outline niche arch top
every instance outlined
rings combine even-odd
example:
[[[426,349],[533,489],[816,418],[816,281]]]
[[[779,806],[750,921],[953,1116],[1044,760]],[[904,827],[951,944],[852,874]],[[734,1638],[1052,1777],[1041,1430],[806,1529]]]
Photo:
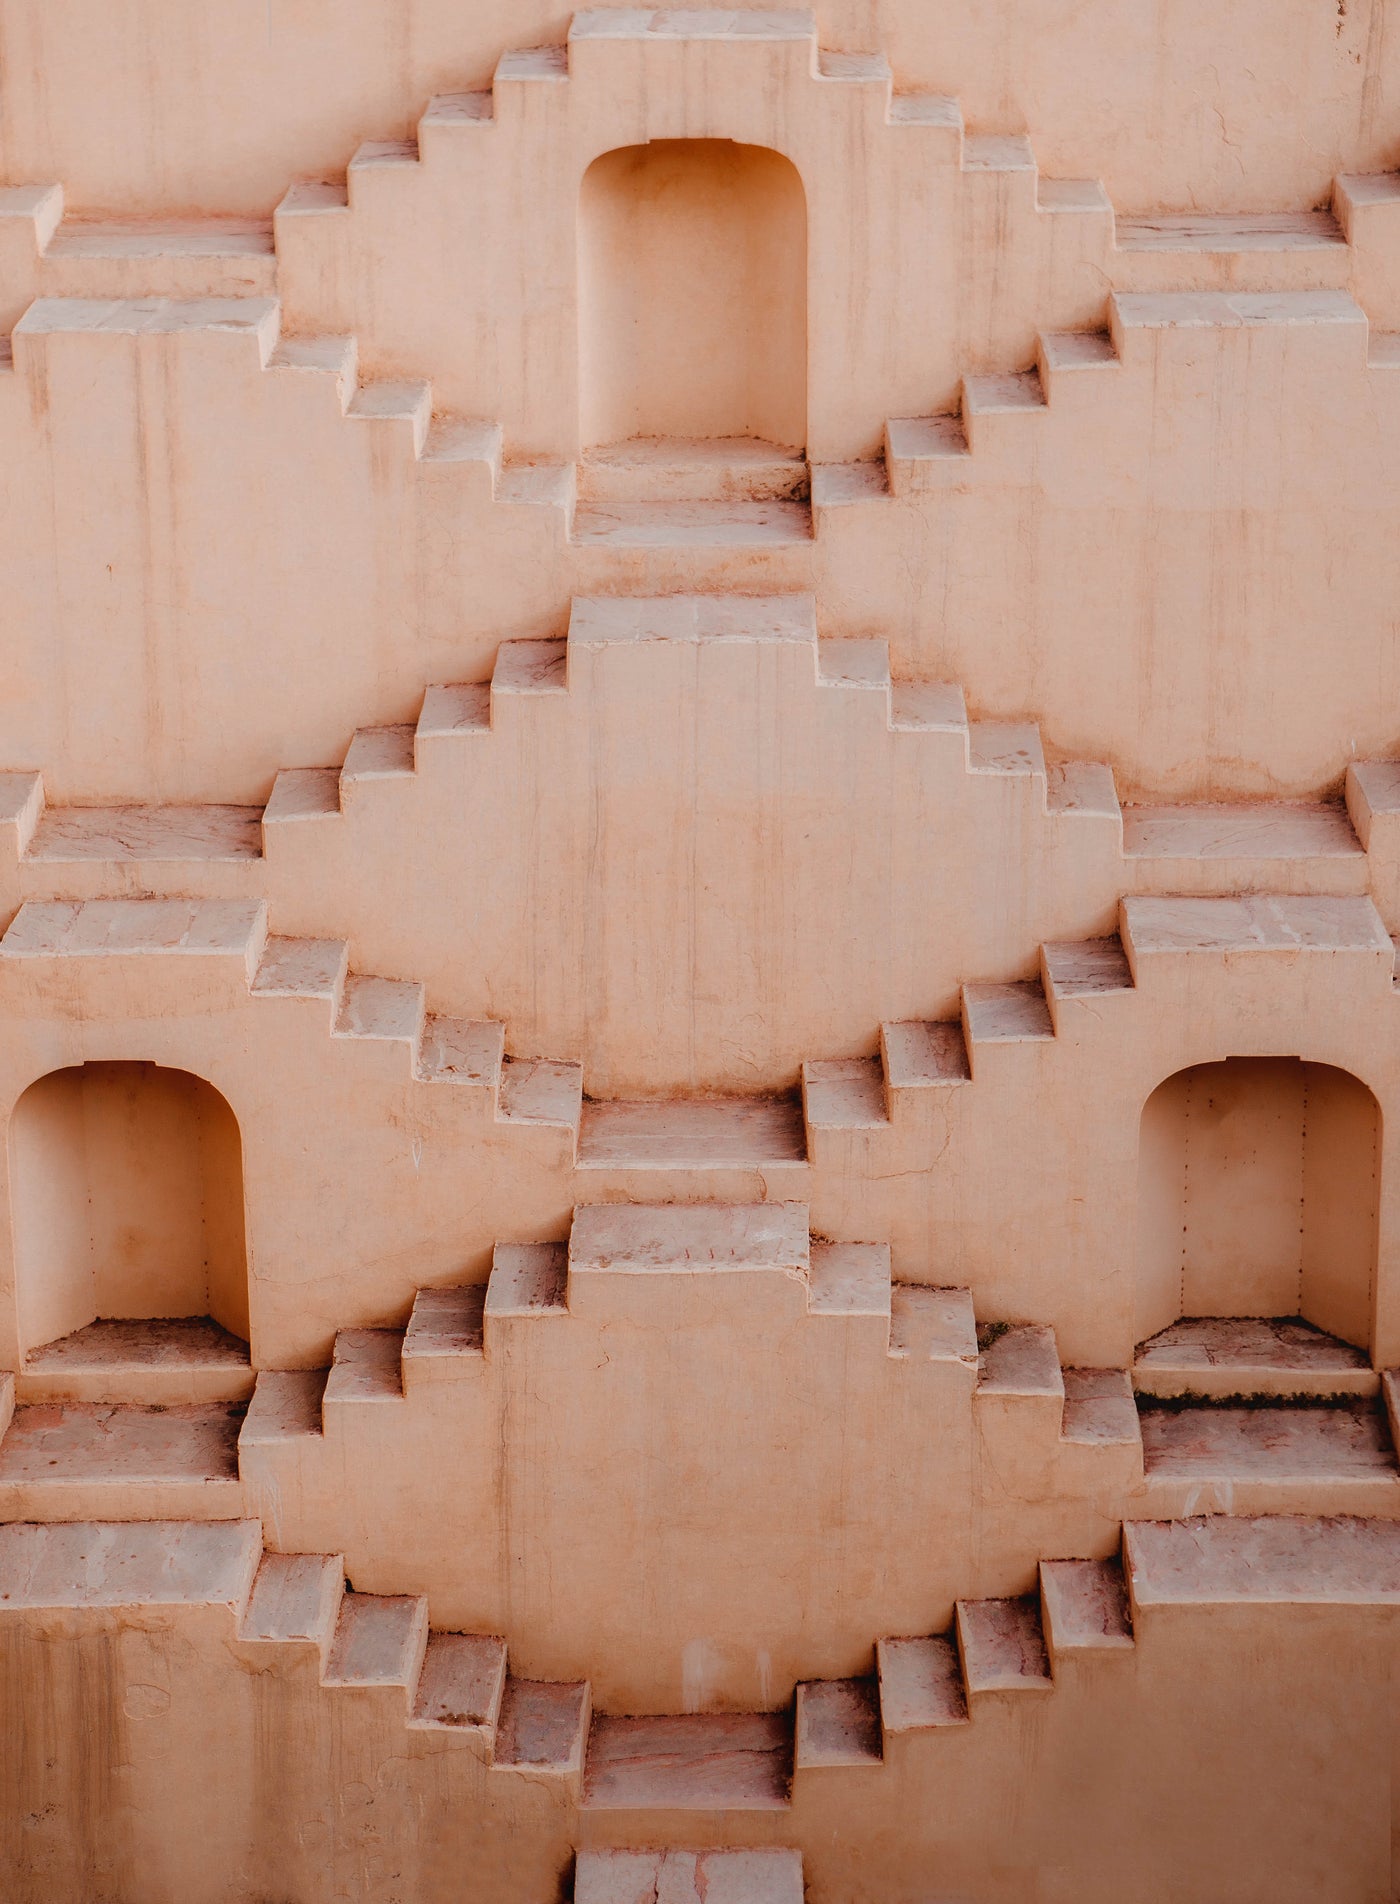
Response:
[[[1237,1057],[1193,1066],[1166,1079],[1146,1100],[1140,1122],[1135,1336],[1140,1344],[1185,1318],[1297,1318],[1362,1350],[1371,1346],[1377,1268],[1381,1122],[1379,1107],[1370,1089],[1351,1073],[1329,1065],[1282,1057]]]
[[[583,450],[640,439],[695,441],[755,440],[795,453],[807,439],[807,206],[802,180],[793,162],[769,147],[706,139],[662,139],[607,151],[588,166],[580,185],[578,217],[580,443]]]
[[[67,1067],[37,1079],[19,1098],[11,1118],[9,1148],[13,1250],[21,1352],[25,1354],[98,1324],[191,1322],[199,1318],[246,1342],[249,1320],[241,1136],[233,1110],[215,1087],[191,1073],[142,1061],[103,1061]]]

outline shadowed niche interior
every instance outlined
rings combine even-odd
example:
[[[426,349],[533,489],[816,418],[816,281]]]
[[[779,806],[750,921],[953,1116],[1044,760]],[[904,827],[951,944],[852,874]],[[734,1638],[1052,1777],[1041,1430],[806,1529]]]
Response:
[[[1142,1341],[1183,1317],[1299,1317],[1357,1347],[1369,1347],[1377,1253],[1380,1117],[1375,1097],[1357,1078],[1339,1069],[1290,1057],[1234,1058],[1193,1067],[1168,1078],[1145,1103],[1140,1125],[1136,1337]]]
[[[579,210],[580,424],[583,448],[637,439],[757,439],[796,452],[806,437],[806,202],[800,177],[790,161],[768,148],[707,139],[667,140],[615,150],[594,161],[582,183]]]
[[[240,1339],[249,1334],[241,1143],[237,1120],[222,1094],[197,1076],[144,1061],[88,1063],[51,1073],[32,1084],[15,1107],[10,1138],[13,1233],[22,1345],[27,1351],[103,1320],[209,1318]]]

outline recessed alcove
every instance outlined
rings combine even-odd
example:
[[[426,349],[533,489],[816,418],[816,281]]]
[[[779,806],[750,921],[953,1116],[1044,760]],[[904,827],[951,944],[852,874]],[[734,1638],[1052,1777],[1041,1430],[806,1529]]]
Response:
[[[583,451],[627,443],[756,441],[795,454],[806,439],[806,202],[801,178],[789,160],[769,149],[722,140],[660,140],[612,151],[595,160],[583,179],[579,203],[580,434]]]
[[[1141,1116],[1138,1185],[1136,1338],[1141,1342],[1185,1317],[1297,1317],[1357,1348],[1370,1347],[1377,1250],[1380,1120],[1376,1099],[1358,1079],[1342,1070],[1292,1057],[1232,1058],[1191,1067],[1167,1079],[1147,1100]]]
[[[11,1206],[21,1345],[27,1353],[98,1322],[170,1321],[209,1318],[211,1336],[249,1337],[241,1140],[235,1113],[214,1086],[186,1072],[137,1061],[87,1063],[50,1073],[30,1086],[16,1105],[10,1131]]]

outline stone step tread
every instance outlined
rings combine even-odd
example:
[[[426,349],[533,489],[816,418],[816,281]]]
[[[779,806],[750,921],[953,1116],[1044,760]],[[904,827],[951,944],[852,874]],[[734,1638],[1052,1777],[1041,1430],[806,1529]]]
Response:
[[[807,1127],[817,1129],[879,1128],[888,1125],[884,1070],[880,1058],[807,1061],[803,1067],[803,1107]]]
[[[1210,1515],[1179,1520],[1127,1522],[1124,1528],[1125,1557],[1134,1606],[1235,1604],[1253,1602],[1284,1604],[1400,1604],[1400,1520],[1334,1515],[1320,1517],[1297,1515],[1245,1517]]]
[[[45,255],[52,258],[127,258],[140,259],[182,257],[273,257],[274,249],[272,220],[231,217],[116,219],[74,216],[64,218],[46,247]]]
[[[1142,1438],[1130,1372],[1115,1368],[1077,1368],[1063,1369],[1064,1402],[1061,1432],[1064,1441],[1097,1446],[1137,1445]]]
[[[405,723],[360,729],[354,733],[341,769],[341,781],[395,777],[414,773],[415,764],[414,751],[415,723]]]
[[[382,1686],[412,1688],[416,1685],[427,1640],[427,1600],[421,1596],[365,1594],[347,1590],[342,1596],[323,1679],[327,1686]]]
[[[1045,777],[1046,767],[1039,727],[1032,723],[979,720],[971,722],[968,728],[968,769],[976,773],[1033,776]]]
[[[795,1765],[796,1770],[881,1764],[883,1758],[878,1683],[872,1676],[845,1679],[802,1682],[796,1688]]]
[[[1126,806],[1122,807],[1124,857],[1150,859],[1198,859],[1303,860],[1313,858],[1359,858],[1365,855],[1345,807],[1340,804],[1236,804]]]
[[[982,375],[966,377],[963,382],[962,411],[965,420],[984,415],[1041,412],[1046,408],[1046,399],[1038,368],[1023,372]]]
[[[808,546],[813,538],[811,509],[807,504],[789,501],[743,502],[590,503],[577,508],[569,535],[574,544],[624,548],[683,547],[746,548]]]
[[[790,1801],[793,1748],[791,1721],[786,1713],[739,1713],[595,1718],[589,1736],[583,1800],[584,1808],[609,1811],[678,1810],[726,1811],[785,1809]]]
[[[579,1132],[578,1160],[581,1167],[662,1169],[751,1168],[806,1162],[806,1139],[801,1102],[794,1096],[583,1102]]]
[[[1389,958],[1392,944],[1370,899],[1362,897],[1332,897],[1264,894],[1213,898],[1132,896],[1123,901],[1123,923],[1135,954],[1178,953],[1185,951],[1267,951],[1276,950],[1361,951],[1384,950]]]
[[[959,1020],[942,1021],[904,1021],[882,1025],[881,1036],[885,1076],[891,1090],[946,1086],[970,1081],[970,1069],[963,1026]]]
[[[63,1486],[107,1481],[149,1483],[197,1482],[209,1484],[238,1483],[237,1443],[246,1403],[183,1404],[168,1407],[61,1401],[18,1406],[0,1447],[0,1484]]]
[[[492,695],[559,693],[567,691],[568,659],[568,642],[563,638],[519,639],[503,641],[498,648],[490,686]]]
[[[261,1525],[256,1521],[153,1520],[137,1522],[0,1523],[0,1608],[89,1607],[134,1607],[177,1604],[225,1606],[236,1611],[245,1605],[262,1557]]]
[[[334,1358],[324,1391],[324,1403],[399,1400],[402,1396],[401,1362],[406,1332],[394,1329],[346,1329],[337,1333],[334,1345]]]
[[[495,1090],[499,1088],[504,1060],[505,1026],[496,1021],[476,1021],[429,1014],[424,1017],[416,1075],[424,1081],[436,1081]]]
[[[746,1849],[654,1850],[612,1849],[580,1850],[575,1863],[574,1904],[701,1904],[804,1904],[803,1857],[796,1849],[762,1847]]]
[[[1216,252],[1307,250],[1345,247],[1347,242],[1332,212],[1315,211],[1245,214],[1158,214],[1116,218],[1116,242],[1120,251]]]
[[[1201,1317],[1183,1319],[1137,1346],[1132,1375],[1138,1391],[1148,1394],[1375,1394],[1379,1379],[1365,1351],[1332,1336],[1299,1317]]]
[[[1057,998],[1092,996],[1133,991],[1134,983],[1130,966],[1120,936],[1114,934],[1104,938],[1080,941],[1046,943],[1042,949],[1044,982]]]
[[[484,1316],[496,1319],[544,1314],[567,1314],[568,1245],[563,1243],[496,1244],[493,1254],[493,1264],[485,1295]]]
[[[286,824],[340,815],[340,770],[332,768],[306,768],[302,769],[284,769],[278,773],[262,816],[264,826]]]
[[[968,1695],[993,1692],[1035,1692],[1051,1690],[1052,1682],[1037,1595],[1015,1598],[957,1601],[956,1628]]]
[[[826,1241],[810,1243],[809,1308],[813,1314],[870,1315],[888,1322],[891,1308],[891,1252],[888,1244],[842,1243]]]
[[[50,297],[35,300],[16,325],[13,335],[78,334],[145,335],[217,330],[274,340],[281,317],[277,299],[264,296],[210,297],[188,298],[163,297],[106,299]]]
[[[138,899],[95,899],[63,902],[25,902],[0,942],[0,957],[111,956],[152,953],[246,956],[264,915],[261,902],[240,900]]]
[[[1054,1039],[1054,1029],[1041,980],[1036,979],[1005,984],[976,984],[963,986],[964,1019],[966,1034],[974,1044],[1034,1042]]]
[[[1117,822],[1122,816],[1112,768],[1105,763],[1085,760],[1063,761],[1047,767],[1046,805],[1049,812]]]
[[[808,466],[803,452],[753,438],[679,439],[639,438],[590,448],[581,457],[578,468],[579,496],[589,504],[632,503],[776,501],[805,499],[809,485]]]
[[[207,1316],[172,1319],[100,1320],[27,1352],[24,1362],[26,1371],[64,1373],[165,1369],[180,1370],[230,1370],[250,1368],[249,1345]]]
[[[494,1763],[499,1767],[515,1768],[555,1777],[576,1777],[582,1773],[589,1734],[590,1696],[587,1682],[559,1682],[528,1680],[508,1675],[504,1684],[495,1739]]]
[[[955,1638],[951,1635],[881,1638],[876,1647],[882,1725],[886,1735],[966,1724],[969,1716],[961,1662]]]
[[[422,1288],[417,1291],[407,1329],[402,1340],[401,1360],[412,1361],[446,1356],[479,1355],[483,1349],[483,1315],[486,1297],[486,1285],[448,1288]]]
[[[892,1285],[890,1297],[890,1354],[901,1357],[956,1363],[975,1374],[978,1366],[977,1334],[971,1291],[967,1289],[929,1287],[898,1283]]]
[[[507,1059],[503,1061],[498,1102],[498,1116],[503,1121],[563,1127],[576,1130],[580,1120],[582,1101],[582,1067],[578,1064],[546,1059]]]
[[[1042,1325],[1016,1325],[994,1332],[980,1354],[977,1391],[983,1396],[1043,1397],[1064,1398],[1065,1386],[1053,1328]]]
[[[1179,1407],[1144,1405],[1140,1409],[1145,1468],[1149,1478],[1247,1480],[1337,1483],[1395,1477],[1398,1471],[1382,1411],[1376,1401],[1348,1399],[1331,1406],[1198,1404]]]
[[[418,739],[487,732],[490,728],[490,683],[482,682],[430,686],[426,691],[415,730]]]
[[[816,41],[816,27],[813,12],[804,8],[778,8],[748,12],[732,9],[628,9],[590,8],[574,13],[568,36],[570,41],[599,38],[629,40],[716,40],[738,42],[748,47],[756,42]]]
[[[46,807],[23,857],[30,860],[57,863],[210,860],[255,860],[261,858],[261,809],[253,806],[128,806]]]
[[[350,949],[343,939],[268,939],[253,977],[253,992],[259,992],[268,998],[323,998],[331,1001],[341,996]]]
[[[411,1724],[417,1727],[477,1731],[493,1740],[498,1726],[507,1673],[506,1641],[495,1637],[433,1630],[429,1636],[415,1696]]]
[[[1122,1562],[1115,1557],[1101,1560],[1081,1559],[1042,1561],[1040,1569],[1040,1585],[1045,1634],[1051,1655],[1104,1650],[1123,1650],[1135,1644]]]
[[[416,1042],[420,1035],[424,1020],[424,989],[421,984],[370,975],[351,974],[344,982],[332,1033],[336,1037]]]
[[[322,1369],[259,1372],[239,1439],[242,1448],[322,1435],[322,1404],[329,1371]]]
[[[334,1632],[344,1591],[344,1567],[339,1555],[266,1553],[262,1560],[240,1628],[240,1637],[247,1641],[271,1643],[310,1643],[324,1648]]]
[[[660,640],[688,643],[737,640],[762,644],[799,643],[814,646],[817,640],[815,601],[809,593],[746,596],[717,594],[627,597],[598,595],[575,595],[571,605],[568,644],[587,647]]]
[[[898,731],[945,732],[961,735],[965,743],[969,725],[963,688],[955,683],[918,680],[896,679],[891,681],[891,725]]]
[[[1111,301],[1117,323],[1123,328],[1248,328],[1302,324],[1347,324],[1365,331],[1366,317],[1351,295],[1341,290],[1315,289],[1311,290],[1260,292],[1178,292],[1138,294],[1114,293]]]
[[[345,412],[349,417],[374,421],[407,421],[416,425],[426,425],[431,410],[431,386],[426,382],[415,380],[381,380],[360,384]]]
[[[613,1204],[580,1206],[575,1210],[569,1248],[570,1274],[604,1271],[615,1273],[684,1273],[758,1269],[807,1273],[810,1255],[807,1209],[803,1204],[768,1203],[755,1205],[708,1204],[686,1205]]]

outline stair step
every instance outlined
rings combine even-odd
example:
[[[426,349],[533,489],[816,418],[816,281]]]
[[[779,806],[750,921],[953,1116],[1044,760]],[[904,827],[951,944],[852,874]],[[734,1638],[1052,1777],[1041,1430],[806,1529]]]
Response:
[[[761,502],[806,500],[809,488],[807,461],[799,452],[753,438],[725,438],[689,440],[642,438],[589,449],[577,468],[579,499],[592,503]]]
[[[262,1559],[239,1633],[245,1641],[281,1644],[309,1642],[324,1652],[334,1632],[344,1591],[344,1568],[338,1555],[267,1553]]]
[[[1084,941],[1047,943],[1042,949],[1045,980],[1056,997],[1082,997],[1133,991],[1134,985],[1131,970],[1120,938],[1115,934],[1110,937]]]
[[[428,1627],[426,1598],[408,1595],[378,1595],[346,1591],[342,1596],[323,1681],[327,1686],[392,1687],[410,1691],[416,1687],[427,1643]]]
[[[496,1734],[494,1760],[497,1766],[554,1778],[577,1778],[583,1771],[591,1714],[588,1682],[531,1681],[508,1675],[504,1685]]]
[[[1330,210],[1280,213],[1209,215],[1193,213],[1116,218],[1115,232],[1118,250],[1189,253],[1210,252],[1257,252],[1346,248],[1346,239]]]
[[[817,640],[814,598],[810,594],[793,593],[758,596],[714,594],[651,596],[577,595],[571,603],[568,644],[579,648],[660,640],[688,643],[735,639],[762,644],[789,643],[814,646]]]
[[[1375,1400],[1357,1399],[1326,1406],[1259,1403],[1249,1407],[1205,1403],[1176,1407],[1157,1405],[1145,1400],[1140,1410],[1145,1471],[1150,1479],[1342,1483],[1395,1477],[1396,1464],[1381,1408]]]
[[[816,1242],[810,1244],[809,1309],[814,1314],[868,1315],[889,1319],[891,1303],[891,1251],[887,1244]]]
[[[75,902],[25,902],[0,941],[0,957],[75,957],[162,953],[203,956],[222,955],[247,958],[264,923],[263,905],[256,901],[164,899],[95,899]]]
[[[1114,336],[1137,329],[1194,328],[1239,329],[1303,324],[1352,326],[1364,337],[1367,321],[1360,307],[1347,292],[1332,289],[1261,292],[1163,292],[1143,294],[1114,293],[1109,303]]]
[[[1123,900],[1123,917],[1128,937],[1136,954],[1236,951],[1298,950],[1327,952],[1389,949],[1390,942],[1372,902],[1367,898],[1260,894],[1222,898],[1166,898],[1135,896]]]
[[[965,378],[963,386],[963,416],[970,419],[980,415],[1042,411],[1047,405],[1038,369],[1032,369],[1021,373],[985,375]]]
[[[693,502],[584,504],[575,511],[569,538],[574,544],[623,548],[760,548],[806,546],[813,540],[811,509],[806,503],[773,501],[765,502]]]
[[[497,1090],[500,1083],[504,1054],[505,1027],[498,1022],[465,1020],[429,1014],[424,1019],[417,1069],[419,1079]]]
[[[276,775],[271,795],[263,811],[262,819],[264,827],[335,817],[340,814],[340,769],[284,769]]]
[[[166,1320],[101,1320],[28,1352],[21,1373],[24,1401],[75,1401],[99,1403],[189,1404],[250,1399],[254,1383],[247,1344],[207,1317]]]
[[[544,1059],[508,1059],[503,1060],[498,1102],[498,1116],[503,1121],[565,1127],[577,1130],[580,1121],[582,1101],[582,1067],[576,1064]]]
[[[789,1803],[793,1749],[791,1723],[786,1713],[728,1713],[639,1717],[596,1717],[589,1735],[583,1801],[586,1809],[615,1811],[696,1810],[712,1811],[785,1809]]]
[[[350,1329],[340,1331],[335,1338],[333,1363],[325,1386],[323,1403],[370,1402],[402,1399],[401,1361],[405,1340],[404,1331],[389,1329]]]
[[[965,1289],[944,1289],[897,1283],[891,1286],[890,1353],[896,1356],[961,1364],[972,1374],[978,1367],[977,1336],[971,1292]]]
[[[1066,1441],[1092,1445],[1136,1445],[1141,1437],[1131,1377],[1126,1370],[1111,1368],[1067,1368],[1061,1371],[1065,1396],[1061,1434]]]
[[[657,1100],[584,1102],[579,1131],[578,1161],[581,1168],[668,1169],[754,1168],[806,1162],[806,1138],[800,1102],[793,1096],[691,1100]]]
[[[408,723],[356,730],[341,769],[341,783],[397,777],[413,774],[415,767],[415,724]]]
[[[891,680],[891,727],[901,731],[960,733],[965,737],[968,724],[964,694],[957,684],[917,680]]]
[[[569,1247],[570,1276],[591,1273],[676,1273],[766,1270],[806,1276],[809,1263],[809,1240],[805,1205],[767,1203],[755,1205],[671,1205],[607,1204],[579,1206],[575,1211]]]
[[[423,1372],[424,1364],[483,1354],[483,1313],[486,1295],[485,1284],[465,1287],[441,1289],[424,1288],[417,1290],[407,1330],[402,1341],[400,1365],[413,1363],[415,1373]]]
[[[803,1067],[803,1102],[807,1127],[820,1129],[880,1128],[889,1123],[886,1105],[884,1071],[879,1058],[807,1062]]]
[[[416,1042],[421,1032],[424,1020],[423,986],[415,983],[367,975],[352,975],[345,979],[332,1035],[337,1037]]]
[[[81,217],[65,217],[45,248],[47,258],[111,259],[115,258],[148,259],[166,258],[271,259],[274,255],[272,221],[231,218],[113,220]]]
[[[990,1338],[979,1357],[978,1392],[990,1395],[1043,1396],[1063,1396],[1064,1382],[1053,1329],[1043,1325],[1022,1325],[999,1329],[992,1324],[987,1332]]]
[[[1053,1687],[1036,1595],[1014,1598],[959,1601],[956,1608],[956,1630],[968,1695],[998,1692],[1045,1692]]]
[[[1045,776],[1046,768],[1039,728],[1031,723],[976,721],[968,726],[968,763],[970,772],[987,774]]]
[[[846,1679],[803,1682],[796,1687],[795,1770],[880,1764],[883,1760],[879,1700],[876,1680],[872,1676]]]
[[[1000,985],[969,985],[962,988],[966,1030],[974,1044],[1032,1042],[1053,1039],[1054,1031],[1043,987],[1039,979]]]
[[[0,1447],[0,1515],[19,1518],[46,1508],[58,1516],[84,1517],[83,1501],[112,1492],[131,1518],[142,1518],[163,1505],[169,1517],[239,1518],[242,1503],[236,1446],[245,1408],[239,1403],[155,1407],[70,1402],[18,1406]]]
[[[567,1314],[568,1245],[562,1243],[495,1245],[492,1268],[486,1292],[484,1313],[493,1319],[545,1313]]]
[[[131,862],[254,860],[261,858],[261,808],[239,806],[114,806],[106,807],[46,807],[24,856],[30,860],[65,863],[96,861]]]
[[[1090,761],[1068,761],[1047,767],[1046,810],[1059,815],[1072,815],[1116,821],[1122,817],[1112,769],[1107,764]]]
[[[1025,135],[969,134],[964,139],[961,168],[965,171],[1011,171],[1036,172],[1036,164],[1029,140]]]
[[[940,1636],[880,1639],[876,1648],[882,1724],[885,1735],[960,1725],[968,1722],[966,1691],[957,1646],[952,1636]]]
[[[487,732],[490,728],[490,683],[431,686],[426,691],[415,731],[418,740]]]
[[[491,1636],[431,1631],[417,1687],[410,1724],[416,1727],[477,1732],[484,1757],[495,1739],[507,1675],[507,1650],[505,1641]]]
[[[1330,1515],[1323,1517],[1288,1515],[1249,1517],[1210,1515],[1174,1521],[1129,1522],[1124,1525],[1125,1561],[1135,1607],[1256,1603],[1291,1604],[1400,1604],[1400,1520]]]
[[[891,1091],[963,1083],[971,1079],[963,1027],[959,1021],[905,1021],[881,1026],[881,1037],[885,1077]]]
[[[233,1520],[214,1522],[166,1519],[143,1521],[82,1521],[40,1524],[16,1522],[0,1525],[0,1606],[11,1609],[61,1607],[224,1606],[236,1612],[245,1605],[262,1557],[261,1527],[257,1521]]]
[[[258,1371],[253,1395],[239,1437],[240,1448],[280,1443],[309,1436],[320,1437],[323,1431],[322,1406],[329,1370]]]
[[[1260,1397],[1301,1395],[1372,1396],[1378,1392],[1379,1377],[1364,1351],[1327,1334],[1301,1318],[1210,1317],[1180,1320],[1138,1346],[1131,1375],[1139,1394],[1158,1397],[1247,1395]]]
[[[1124,857],[1148,860],[1245,860],[1259,862],[1290,862],[1312,859],[1364,859],[1364,851],[1342,804],[1258,804],[1127,806],[1122,808]]]
[[[1047,1643],[1052,1656],[1102,1650],[1119,1651],[1132,1647],[1134,1640],[1123,1569],[1118,1559],[1042,1561],[1040,1571],[1042,1609]]]
[[[568,675],[568,643],[563,639],[515,640],[503,642],[499,646],[490,685],[491,695],[554,693],[566,692]]]
[[[804,1904],[803,1861],[798,1850],[778,1848],[746,1849],[658,1850],[580,1850],[576,1862],[573,1904],[680,1904]]]

